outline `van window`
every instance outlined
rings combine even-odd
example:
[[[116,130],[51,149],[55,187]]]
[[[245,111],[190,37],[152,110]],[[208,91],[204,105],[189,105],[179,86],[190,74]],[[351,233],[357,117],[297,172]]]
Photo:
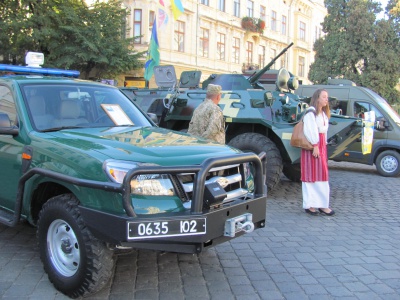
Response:
[[[366,112],[373,111],[375,112],[375,116],[376,118],[383,117],[382,113],[373,105],[369,103],[365,102],[358,102],[358,101],[354,103],[354,116],[360,118],[364,119],[364,113]]]
[[[348,101],[339,100],[333,99],[335,100],[330,100],[329,103],[330,109],[332,113],[342,115],[347,115],[347,109]]]

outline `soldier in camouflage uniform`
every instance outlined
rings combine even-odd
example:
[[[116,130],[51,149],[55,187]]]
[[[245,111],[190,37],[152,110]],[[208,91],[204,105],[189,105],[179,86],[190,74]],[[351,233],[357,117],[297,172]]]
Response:
[[[219,85],[209,84],[207,87],[206,99],[194,110],[192,118],[189,124],[188,133],[201,137],[215,141],[221,144],[225,144],[225,123],[224,119],[223,114],[218,104],[221,98],[221,86]]]

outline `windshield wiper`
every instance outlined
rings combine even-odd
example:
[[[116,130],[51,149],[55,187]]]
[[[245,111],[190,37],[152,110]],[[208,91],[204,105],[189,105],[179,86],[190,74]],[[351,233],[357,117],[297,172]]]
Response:
[[[72,129],[85,128],[82,126],[61,126],[59,127],[49,128],[41,131],[44,132],[53,132],[62,130],[67,129]]]

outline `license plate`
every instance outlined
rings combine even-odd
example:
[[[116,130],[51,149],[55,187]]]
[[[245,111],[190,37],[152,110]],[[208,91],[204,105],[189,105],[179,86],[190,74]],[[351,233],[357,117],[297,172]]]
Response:
[[[128,222],[128,240],[138,239],[153,238],[159,238],[175,236],[201,235],[206,233],[206,223],[205,218],[198,218],[196,219],[190,219],[151,221]]]

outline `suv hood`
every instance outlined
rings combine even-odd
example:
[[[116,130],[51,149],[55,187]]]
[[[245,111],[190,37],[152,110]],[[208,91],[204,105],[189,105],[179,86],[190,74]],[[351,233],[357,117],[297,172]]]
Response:
[[[139,128],[125,127],[115,127],[111,128],[93,128],[71,129],[47,133],[42,133],[48,136],[48,141],[54,142],[65,145],[65,148],[69,148],[73,151],[84,151],[87,155],[96,156],[103,155],[110,158],[129,161],[144,162],[151,162],[162,165],[189,164],[194,164],[201,163],[205,158],[223,155],[231,155],[240,151],[231,147],[212,142],[192,136],[188,134],[155,127],[143,127]]]

